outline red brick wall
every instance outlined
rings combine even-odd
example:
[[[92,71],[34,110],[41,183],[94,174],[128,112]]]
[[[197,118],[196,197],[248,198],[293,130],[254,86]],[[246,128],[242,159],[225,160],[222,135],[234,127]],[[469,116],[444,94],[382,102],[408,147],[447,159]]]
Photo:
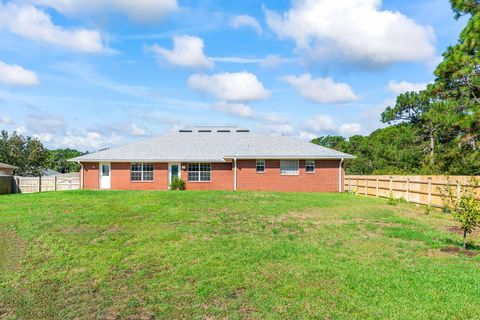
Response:
[[[182,167],[186,167],[184,171],[182,168],[181,177],[186,183],[186,190],[233,190],[234,177],[232,163],[211,163],[211,182],[188,182],[188,163],[182,163]]]
[[[97,163],[82,163],[83,167],[83,188],[86,189],[98,189],[99,187],[99,170],[98,172],[99,164]]]
[[[238,160],[237,185],[237,190],[244,190],[272,191],[305,192],[339,192],[339,186],[338,180],[339,172],[339,160],[315,160],[315,173],[305,173],[305,160],[299,160],[299,175],[295,176],[280,175],[280,160],[265,160],[266,165],[264,173],[256,173],[256,160]]]
[[[168,190],[168,163],[154,163],[153,166],[154,174],[153,181],[131,181],[130,171],[131,163],[111,163],[111,189],[116,190]]]
[[[305,160],[299,160],[299,176],[288,176],[280,175],[280,160],[266,160],[265,173],[256,173],[256,160],[238,160],[237,183],[237,190],[243,190],[305,192],[338,192],[339,188],[338,177],[339,171],[339,160],[315,160],[315,173],[305,173]],[[132,189],[145,190],[168,190],[168,163],[154,163],[154,182],[130,182],[130,163],[111,163],[111,189],[124,190]],[[211,163],[211,182],[188,182],[188,163],[182,163],[181,177],[186,183],[187,190],[233,190],[234,176],[232,163]],[[84,189],[99,189],[99,180],[98,163],[83,163],[84,171]],[[342,170],[342,180],[344,176],[344,164]]]

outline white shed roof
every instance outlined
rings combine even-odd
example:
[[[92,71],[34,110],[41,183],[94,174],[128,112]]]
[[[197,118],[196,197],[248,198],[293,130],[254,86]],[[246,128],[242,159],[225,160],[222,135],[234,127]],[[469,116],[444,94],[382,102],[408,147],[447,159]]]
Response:
[[[131,162],[135,161],[182,162],[219,162],[228,161],[234,158],[243,159],[327,159],[355,158],[354,156],[307,142],[284,136],[275,137],[254,133],[242,128],[231,126],[213,127],[204,126],[185,129],[145,140],[85,155],[70,160],[83,162],[94,161],[116,162],[125,161]]]

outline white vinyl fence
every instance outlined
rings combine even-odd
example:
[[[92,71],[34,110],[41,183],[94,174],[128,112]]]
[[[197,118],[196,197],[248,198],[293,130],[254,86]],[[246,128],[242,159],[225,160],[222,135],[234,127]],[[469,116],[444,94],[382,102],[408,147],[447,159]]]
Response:
[[[14,176],[14,183],[13,192],[18,193],[27,193],[44,192],[51,191],[72,190],[76,190],[80,189],[80,173],[71,173],[69,174],[52,176],[34,177],[26,177]]]

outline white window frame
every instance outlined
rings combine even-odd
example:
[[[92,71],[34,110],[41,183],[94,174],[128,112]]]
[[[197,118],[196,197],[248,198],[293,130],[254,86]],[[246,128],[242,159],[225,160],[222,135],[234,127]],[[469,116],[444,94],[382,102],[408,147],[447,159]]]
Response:
[[[152,163],[145,163],[133,162],[131,163],[130,164],[130,181],[134,183],[139,182],[154,182],[154,164]],[[140,180],[133,180],[132,177],[132,173],[135,172],[139,172],[140,174]],[[152,174],[152,179],[145,179],[145,173],[149,173],[151,172]],[[141,170],[132,171],[134,165],[139,165],[141,166]],[[144,167],[146,165],[150,165],[152,166],[152,170],[145,170]]]
[[[309,174],[314,173],[315,173],[316,168],[315,161],[316,160],[306,160],[305,163],[305,172]],[[313,171],[309,171],[306,169],[310,166],[313,166]],[[309,165],[308,163],[310,162],[311,164]]]
[[[188,168],[187,172],[188,182],[199,183],[211,182],[212,178],[212,168],[211,163],[188,163]],[[203,172],[208,172],[209,174],[209,180],[201,180],[201,173]],[[192,172],[198,172],[198,180],[192,180],[190,176],[191,171]],[[191,170],[191,165],[198,165],[198,170]],[[202,165],[204,166],[208,165],[209,170],[200,170],[202,169]]]
[[[256,162],[256,173],[261,174],[261,173],[265,173],[266,165],[266,164],[265,160],[259,159],[257,159]],[[258,170],[259,166],[264,168],[262,169],[264,170],[260,171]],[[258,164],[261,163],[263,164]]]
[[[299,160],[280,160],[280,173],[281,175],[290,176],[295,176],[299,175]]]

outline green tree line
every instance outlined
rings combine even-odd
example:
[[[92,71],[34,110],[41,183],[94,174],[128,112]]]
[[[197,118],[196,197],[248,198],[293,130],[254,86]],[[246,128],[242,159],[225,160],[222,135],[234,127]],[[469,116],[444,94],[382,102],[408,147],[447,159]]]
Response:
[[[15,174],[23,176],[41,176],[47,168],[62,173],[78,172],[81,168],[77,163],[69,162],[67,160],[81,155],[85,153],[72,149],[61,149],[49,150],[45,148],[39,139],[20,135],[14,132],[10,135],[7,131],[2,131],[0,138],[0,162],[16,166]]]
[[[451,0],[452,9],[456,18],[468,16],[467,26],[462,31],[456,44],[449,47],[443,54],[443,60],[434,71],[435,81],[424,90],[419,92],[407,92],[398,96],[395,105],[387,107],[381,115],[381,121],[389,125],[385,128],[379,129],[366,136],[352,136],[348,140],[338,136],[326,136],[315,138],[312,142],[358,156],[347,165],[347,172],[353,174],[440,174],[463,175],[480,175],[480,151],[479,147],[480,123],[480,0]]]

